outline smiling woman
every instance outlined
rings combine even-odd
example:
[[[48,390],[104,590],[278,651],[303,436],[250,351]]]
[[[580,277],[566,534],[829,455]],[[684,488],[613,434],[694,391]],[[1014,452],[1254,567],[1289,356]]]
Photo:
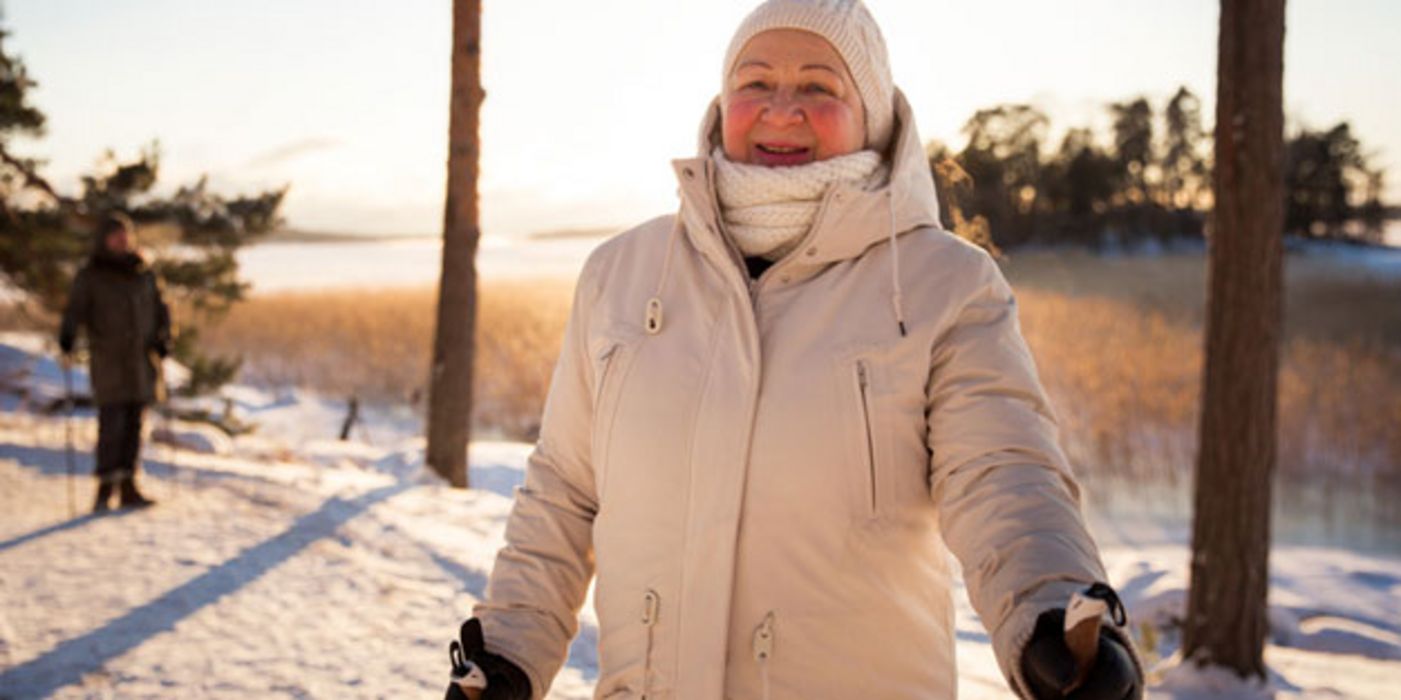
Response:
[[[591,253],[580,276],[535,447],[484,597],[463,629],[450,697],[542,698],[563,662],[591,579],[597,574],[598,698],[952,698],[956,692],[951,571],[945,547],[960,560],[971,602],[983,621],[1008,684],[1022,698],[1058,697],[1074,682],[1076,699],[1141,696],[1143,671],[1129,636],[1112,626],[1084,628],[1088,654],[1071,656],[1064,629],[1066,603],[1081,594],[1117,601],[1080,511],[1080,487],[1059,444],[1056,420],[1020,331],[1012,291],[989,254],[941,229],[932,175],[909,103],[893,83],[884,41],[870,13],[858,0],[768,0],[739,25],[722,67],[723,87],[704,114],[697,157],[674,160],[681,209],[617,235]]]
[[[850,153],[862,147],[866,138],[863,102],[845,65],[833,47],[815,33],[784,29],[761,33],[745,44],[726,83],[722,98],[724,155],[734,161],[770,166],[796,165]]]

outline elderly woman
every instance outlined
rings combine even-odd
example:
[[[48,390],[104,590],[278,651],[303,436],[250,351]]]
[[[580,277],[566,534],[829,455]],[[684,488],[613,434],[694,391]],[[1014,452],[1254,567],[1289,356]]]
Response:
[[[1130,638],[1110,625],[1091,645],[1094,661],[1071,655],[1063,623],[1068,599],[1092,585],[1117,605],[1080,508],[1080,490],[1057,440],[1057,426],[1017,322],[1014,296],[987,253],[941,229],[931,174],[908,102],[893,85],[883,38],[867,10],[857,0],[770,0],[742,22],[725,57],[722,92],[705,112],[697,157],[674,161],[681,201],[679,213],[642,224],[600,245],[583,267],[543,420],[484,598],[464,627],[450,697],[541,698],[561,666],[595,572],[600,698],[954,698],[957,688],[951,549],[1011,690],[1023,697],[1127,698],[1142,695],[1142,671]]]

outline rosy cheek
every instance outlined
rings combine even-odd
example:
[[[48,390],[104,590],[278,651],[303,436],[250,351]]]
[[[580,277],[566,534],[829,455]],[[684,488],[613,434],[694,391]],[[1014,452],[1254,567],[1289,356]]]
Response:
[[[858,120],[854,111],[849,105],[835,101],[829,101],[809,106],[807,113],[809,122],[818,141],[819,151],[823,158],[858,151],[864,142],[864,135],[859,128]]]
[[[723,109],[722,130],[726,155],[733,159],[745,157],[747,148],[747,137],[758,118],[762,104],[756,100],[732,99],[725,103]]]

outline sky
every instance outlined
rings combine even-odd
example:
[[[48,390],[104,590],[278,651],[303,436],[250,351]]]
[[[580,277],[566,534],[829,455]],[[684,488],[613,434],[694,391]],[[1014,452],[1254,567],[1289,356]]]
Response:
[[[61,188],[73,189],[109,149],[126,159],[159,142],[162,187],[172,189],[207,174],[217,190],[233,194],[291,185],[283,212],[290,228],[368,234],[434,234],[441,231],[447,138],[451,17],[450,0],[119,0],[3,0],[7,50],[20,55],[39,84],[32,99],[50,118],[45,137],[16,144],[17,153],[48,159],[44,172]],[[671,158],[694,156],[701,113],[720,85],[720,63],[731,34],[755,0],[484,0],[481,218],[485,235],[516,235],[567,228],[624,227],[676,208]],[[895,81],[911,100],[921,137],[962,146],[961,125],[978,109],[1010,101],[1035,103],[1052,116],[1053,129],[1106,122],[1104,105],[1144,94],[1159,110],[1180,84],[1203,97],[1203,115],[1212,122],[1218,8],[1210,0],[960,0],[867,0],[889,44]],[[1324,128],[1346,119],[1378,165],[1389,168],[1388,197],[1401,198],[1401,41],[1401,3],[1393,0],[1289,0],[1286,19],[1285,108],[1291,127]]]

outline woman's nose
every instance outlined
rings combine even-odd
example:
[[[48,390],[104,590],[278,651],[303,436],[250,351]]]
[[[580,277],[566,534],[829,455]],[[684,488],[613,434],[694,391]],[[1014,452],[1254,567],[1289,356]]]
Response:
[[[800,122],[804,117],[800,104],[790,95],[781,91],[774,94],[762,114],[763,119],[774,126],[785,126]]]

